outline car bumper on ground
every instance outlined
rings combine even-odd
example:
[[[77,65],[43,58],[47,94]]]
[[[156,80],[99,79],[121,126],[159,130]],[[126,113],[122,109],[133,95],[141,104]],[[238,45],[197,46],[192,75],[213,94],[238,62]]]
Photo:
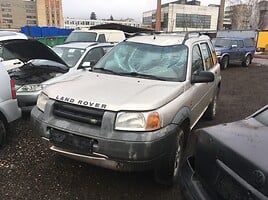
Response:
[[[108,132],[102,128],[98,131],[100,135],[94,135],[94,130],[87,125],[76,123],[70,120],[66,120],[62,121],[56,118],[46,116],[47,113],[43,113],[35,106],[31,113],[31,119],[35,132],[37,133],[45,140],[49,143],[50,149],[68,157],[103,167],[119,171],[140,171],[153,169],[161,164],[162,159],[166,156],[170,146],[174,140],[175,134],[178,129],[177,125],[171,125],[160,130],[144,133],[144,138],[141,132],[113,131]],[[118,135],[122,135],[122,139],[118,139]],[[80,147],[73,147],[78,143]]]
[[[198,176],[195,172],[193,167],[194,157],[188,157],[183,166],[180,172],[180,181],[183,188],[183,193],[187,200],[211,200],[214,199],[210,196],[205,187],[202,183]]]

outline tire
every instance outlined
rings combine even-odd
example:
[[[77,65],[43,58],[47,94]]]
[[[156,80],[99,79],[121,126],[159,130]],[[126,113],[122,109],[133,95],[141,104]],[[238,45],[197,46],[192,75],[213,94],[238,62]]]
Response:
[[[154,173],[154,177],[156,182],[167,186],[171,186],[179,182],[179,171],[182,165],[184,158],[185,147],[186,145],[185,133],[183,129],[179,128],[176,135],[176,139],[174,139],[174,143],[169,153],[163,160],[160,164],[162,166],[158,166],[155,170]]]
[[[221,61],[220,64],[221,69],[223,70],[227,68],[229,64],[229,57],[228,56],[224,56]]]
[[[249,66],[251,63],[251,56],[249,55],[247,55],[245,59],[242,63],[242,66],[246,67],[250,67]]]
[[[216,114],[217,103],[219,94],[219,90],[217,90],[214,96],[207,109],[204,115],[207,120],[213,120],[215,118]]]
[[[6,137],[6,127],[4,122],[1,118],[0,116],[0,147],[4,144]]]

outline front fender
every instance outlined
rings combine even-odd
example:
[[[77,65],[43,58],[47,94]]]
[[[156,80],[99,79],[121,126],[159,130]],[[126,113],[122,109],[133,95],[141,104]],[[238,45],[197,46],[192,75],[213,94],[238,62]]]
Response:
[[[191,119],[191,112],[189,108],[188,107],[184,107],[180,109],[175,116],[172,122],[174,124],[181,125],[183,121],[187,119]]]

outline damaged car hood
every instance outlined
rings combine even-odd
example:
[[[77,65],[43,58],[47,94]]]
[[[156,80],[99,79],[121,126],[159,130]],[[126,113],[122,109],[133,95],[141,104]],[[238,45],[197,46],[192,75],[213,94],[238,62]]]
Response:
[[[8,41],[5,41],[2,46],[7,50],[12,53],[13,56],[20,60],[24,63],[22,66],[8,70],[10,77],[15,81],[16,85],[34,84],[41,83],[61,74],[68,72],[69,68],[63,60],[51,49],[47,46],[35,40],[12,40]]]
[[[38,59],[54,61],[62,64],[67,66],[65,62],[50,48],[37,40],[30,39],[28,40],[9,40],[2,43],[3,48],[7,49],[9,51],[18,59],[24,62],[25,63],[31,60]]]
[[[86,72],[76,76],[70,77],[61,82],[47,86],[44,90],[44,93],[48,95],[52,99],[65,102],[79,105],[87,107],[91,107],[115,111],[126,110],[151,110],[156,109],[168,103],[181,94],[184,89],[184,83],[174,82],[160,81],[145,79],[105,74]]]

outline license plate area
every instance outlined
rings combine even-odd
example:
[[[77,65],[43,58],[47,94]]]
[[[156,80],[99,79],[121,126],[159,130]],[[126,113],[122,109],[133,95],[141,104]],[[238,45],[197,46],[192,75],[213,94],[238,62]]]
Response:
[[[87,155],[92,155],[93,149],[93,145],[98,143],[98,141],[92,138],[81,136],[67,132],[59,130],[52,128],[50,131],[50,140],[52,144],[58,147],[72,151],[72,152]]]

